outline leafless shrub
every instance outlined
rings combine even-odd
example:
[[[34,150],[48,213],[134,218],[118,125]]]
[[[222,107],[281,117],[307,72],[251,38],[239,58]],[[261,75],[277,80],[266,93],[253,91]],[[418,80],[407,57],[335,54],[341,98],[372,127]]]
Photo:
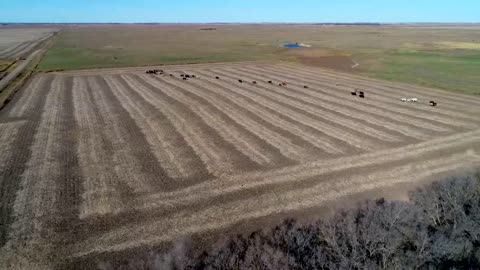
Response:
[[[426,219],[432,248],[432,264],[436,264],[457,266],[459,265],[466,266],[475,265],[480,268],[479,252],[480,250],[480,176],[479,173],[460,177],[456,177],[443,181],[434,183],[427,188],[420,189],[411,193],[410,197],[414,204],[420,206]]]

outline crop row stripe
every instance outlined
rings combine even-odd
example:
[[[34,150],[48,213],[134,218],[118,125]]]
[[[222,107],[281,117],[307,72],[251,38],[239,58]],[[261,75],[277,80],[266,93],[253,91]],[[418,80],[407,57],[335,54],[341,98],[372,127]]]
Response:
[[[167,78],[164,80],[155,80],[161,83],[163,88],[169,95],[182,102],[188,104],[196,109],[197,114],[212,126],[223,138],[231,143],[241,152],[260,165],[268,167],[274,165],[276,158],[280,153],[271,147],[267,142],[250,130],[248,129],[248,125],[243,125],[236,119],[232,113],[221,109],[215,103],[210,101],[195,93],[196,89],[186,84],[171,81]],[[149,76],[144,76],[143,79],[152,81]]]
[[[118,212],[124,208],[119,187],[119,180],[114,170],[115,167],[112,161],[113,150],[112,142],[108,140],[104,133],[104,120],[93,100],[92,92],[87,89],[87,82],[82,78],[73,78],[73,99],[75,111],[75,118],[78,128],[78,156],[80,168],[83,178],[83,186],[84,192],[81,196],[82,200],[79,217],[82,219],[93,216],[101,216]]]
[[[309,83],[323,88],[317,89],[307,89],[308,92],[317,97],[321,97],[323,95],[327,95],[337,98],[335,99],[341,98],[345,103],[358,108],[363,108],[366,110],[375,111],[380,114],[382,114],[391,118],[395,118],[401,120],[406,123],[412,124],[418,127],[431,130],[433,131],[446,133],[452,131],[446,127],[442,127],[442,123],[434,124],[426,121],[426,119],[419,117],[414,113],[407,109],[398,107],[398,104],[392,106],[385,104],[382,102],[375,102],[367,99],[363,100],[349,101],[350,97],[348,92],[340,93],[332,87],[324,89],[326,87],[319,82],[312,79],[304,79],[306,83]],[[271,75],[278,79],[282,79],[284,77],[291,79],[292,77],[287,76]],[[291,83],[292,85],[301,86],[296,83]]]
[[[368,151],[377,150],[383,147],[379,144],[365,138],[360,138],[353,134],[340,129],[327,122],[317,118],[309,113],[306,113],[302,108],[298,108],[292,105],[291,102],[284,102],[276,100],[275,99],[261,94],[261,93],[249,91],[244,87],[238,86],[229,90],[242,93],[242,95],[250,97],[259,101],[264,105],[303,124],[322,132],[331,137],[336,138],[356,148]],[[225,77],[228,74],[222,73]],[[237,90],[241,88],[241,91]]]
[[[39,242],[46,237],[51,237],[52,232],[47,222],[56,215],[56,194],[52,191],[57,189],[55,179],[59,177],[62,169],[61,162],[56,157],[62,149],[63,146],[58,143],[61,139],[62,134],[59,129],[62,121],[63,111],[62,101],[64,97],[61,78],[55,78],[52,84],[52,88],[48,94],[38,129],[34,137],[33,145],[31,149],[32,153],[21,179],[20,187],[17,193],[14,206],[14,213],[15,219],[12,225],[10,238],[12,242],[34,244]]]
[[[392,100],[392,96],[386,96],[380,93],[369,92],[368,99],[361,100],[361,102],[373,105],[378,105],[395,112],[405,114],[410,117],[422,120],[428,120],[436,123],[437,126],[444,126],[445,128],[458,127],[466,127],[471,126],[471,123],[452,118],[451,116],[445,115],[437,116],[438,110],[434,113],[429,106],[411,106],[407,109],[406,105],[399,100],[395,101]],[[297,71],[293,71],[290,75],[284,75],[284,77],[294,80],[298,80],[299,78],[315,85],[320,85],[320,87],[328,89],[333,89],[335,94],[338,95],[343,92],[343,99],[351,98],[350,93],[351,89],[344,89],[334,85],[330,82],[319,81],[308,77],[303,77],[303,75],[291,75]],[[293,81],[292,85],[296,85],[301,86],[297,83]],[[272,70],[268,72],[275,72],[274,68]],[[371,86],[370,89],[372,89],[376,86]],[[260,69],[256,72],[262,72]],[[435,129],[433,130],[438,130],[438,127]]]
[[[370,81],[363,79],[352,79],[347,73],[345,76],[341,75],[334,75],[328,72],[324,72],[318,73],[313,70],[300,67],[292,69],[288,69],[287,67],[281,65],[276,67],[276,68],[288,71],[292,71],[301,73],[307,76],[312,76],[323,79],[330,82],[335,81],[343,81],[353,85],[361,86],[371,90],[377,94],[388,97],[394,96],[399,97],[399,92],[402,95],[409,95],[424,99],[436,99],[442,102],[443,106],[453,111],[465,111],[465,105],[470,106],[478,106],[478,100],[473,97],[473,99],[467,99],[459,94],[447,94],[431,89],[424,89],[420,91],[411,90],[417,87],[413,85],[404,85],[382,81]],[[422,110],[431,110],[431,108],[425,108]]]
[[[295,136],[299,136],[301,139],[315,147],[322,150],[327,153],[334,154],[341,154],[348,150],[342,142],[328,137],[310,127],[304,125],[265,106],[257,100],[251,98],[234,91],[229,91],[228,88],[233,87],[220,82],[214,82],[208,78],[204,79],[200,80],[196,80],[192,82],[205,90],[204,94],[206,94],[210,91],[216,93],[215,98],[220,99],[232,105],[238,106],[240,108],[244,108],[251,118],[263,121],[262,125],[273,125],[272,129],[277,133],[281,134],[288,138]]]
[[[37,76],[39,75],[33,77],[27,85],[27,86],[22,89],[19,94],[20,95],[14,106],[7,112],[9,117],[27,117],[30,113],[36,113],[31,110],[35,107],[36,102],[41,98],[38,93],[42,87],[49,87],[53,77],[49,76]]]
[[[298,65],[288,65],[282,64],[277,67],[284,67],[290,69],[306,71],[317,75],[321,74],[322,76],[331,80],[345,80],[351,82],[360,83],[363,85],[377,85],[390,92],[395,92],[395,88],[397,90],[406,91],[414,95],[418,95],[424,97],[428,94],[444,99],[447,101],[452,101],[464,103],[471,105],[480,105],[480,99],[459,94],[448,92],[444,90],[435,89],[418,86],[419,85],[406,84],[398,82],[391,82],[364,77],[357,76],[350,74],[334,72],[329,70],[324,69],[320,70],[316,68],[308,68]]]
[[[201,119],[192,119],[193,113],[187,109],[174,102],[158,89],[151,85],[145,85],[144,82],[133,80],[128,80],[125,78],[131,89],[141,95],[145,101],[153,105],[159,110],[173,123],[180,134],[182,134],[186,142],[193,148],[197,155],[201,158],[207,169],[210,173],[216,176],[231,173],[237,170],[235,163],[235,157],[226,149],[219,145],[221,141],[215,141],[216,138],[212,138],[212,133],[209,127]]]
[[[114,93],[120,101],[122,99],[123,105],[136,121],[139,126],[145,135],[154,154],[161,165],[172,179],[176,179],[182,182],[182,179],[206,175],[206,171],[202,170],[203,164],[198,158],[191,147],[187,145],[168,118],[160,112],[152,107],[139,96],[131,91],[127,82],[124,76],[119,77],[106,76],[104,77],[109,86],[113,89],[115,89]]]
[[[279,87],[268,84],[262,86],[278,94],[294,99],[299,100],[316,108],[322,108],[355,120],[361,122],[366,122],[378,128],[379,127],[387,129],[392,133],[398,133],[402,136],[423,140],[430,139],[431,136],[412,127],[406,125],[402,122],[396,121],[395,119],[387,118],[382,115],[356,108],[351,106],[347,106],[336,98],[331,98],[327,96],[316,97],[311,95],[302,88],[296,86],[277,88]],[[253,78],[250,73],[245,73],[241,71],[235,70],[237,74]]]
[[[377,139],[387,142],[399,142],[402,140],[394,135],[382,130],[383,128],[378,127],[374,128],[362,122],[356,121],[359,120],[348,115],[340,114],[336,112],[331,112],[319,106],[312,104],[307,100],[302,99],[294,96],[283,93],[289,91],[280,91],[275,86],[267,85],[254,85],[254,88],[261,91],[262,95],[271,97],[278,100],[299,108],[324,120],[339,124],[348,129],[352,129],[370,137],[374,137]],[[251,75],[248,74],[241,71],[237,72],[230,69],[225,71],[231,74],[240,75],[252,79]]]

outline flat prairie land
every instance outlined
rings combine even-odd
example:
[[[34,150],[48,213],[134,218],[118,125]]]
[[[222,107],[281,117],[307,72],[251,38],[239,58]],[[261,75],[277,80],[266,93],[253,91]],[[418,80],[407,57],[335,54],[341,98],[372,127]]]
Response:
[[[58,31],[58,29],[49,28],[33,27],[10,27],[0,26],[0,60],[7,61],[16,59],[18,57],[25,57],[32,51],[36,48],[43,42],[47,40],[53,36],[54,32]]]
[[[37,74],[0,114],[0,172],[1,194],[0,261],[6,264],[41,265],[48,267],[73,268],[101,257],[111,258],[125,253],[168,245],[183,235],[214,234],[237,224],[254,224],[259,220],[269,221],[282,214],[293,216],[307,209],[317,209],[336,201],[357,194],[404,185],[415,185],[452,171],[475,167],[480,163],[480,98],[409,85],[376,80],[295,64],[247,62],[239,63],[164,66],[165,75],[145,75],[145,68],[133,68]],[[356,86],[365,91],[365,99],[350,94]],[[417,97],[418,103],[402,102],[402,97]],[[195,79],[182,80],[183,74],[197,75]],[[428,106],[430,99],[439,103],[437,107]]]
[[[461,25],[457,26],[433,25],[429,26],[413,25],[354,26],[265,24],[251,25],[217,25],[90,25],[66,26],[62,31],[54,47],[49,51],[39,68],[44,71],[86,69],[109,67],[124,67],[150,65],[160,65],[267,60],[280,60],[299,63],[383,79],[448,90],[455,92],[480,95],[480,77],[477,72],[480,68],[480,25]],[[312,46],[302,49],[285,49],[282,44],[298,42]],[[205,27],[217,29],[210,31],[203,31]]]

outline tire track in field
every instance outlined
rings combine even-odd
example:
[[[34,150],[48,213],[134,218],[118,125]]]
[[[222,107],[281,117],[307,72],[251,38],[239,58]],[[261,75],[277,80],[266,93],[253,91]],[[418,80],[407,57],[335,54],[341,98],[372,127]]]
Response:
[[[211,97],[215,100],[222,100],[223,103],[216,102],[218,105],[225,104],[225,110],[230,111],[235,111],[235,114],[246,113],[249,118],[255,121],[262,126],[267,128],[283,136],[292,142],[307,149],[317,148],[329,154],[334,155],[342,154],[352,149],[342,141],[328,137],[323,133],[306,125],[304,125],[267,107],[255,100],[233,91],[228,90],[232,85],[227,86],[220,82],[214,82],[205,76],[200,80],[196,80],[192,82],[197,87],[202,90],[204,95],[211,92],[215,95]],[[277,142],[274,134],[274,139],[268,137],[268,141],[274,141],[277,147],[287,146],[289,150],[292,147],[281,142]],[[249,125],[258,125],[254,122]]]
[[[23,42],[19,42],[21,43],[14,43],[14,44],[7,47],[3,49],[0,49],[0,58],[3,58],[3,55],[8,52],[23,44]]]
[[[51,37],[53,34],[50,33],[43,36],[36,40],[28,41],[22,43],[18,46],[8,52],[3,53],[3,56],[0,56],[0,58],[11,59],[18,57],[21,57],[33,50],[37,45]]]
[[[134,118],[146,137],[153,152],[164,169],[171,178],[177,180],[171,184],[182,185],[179,182],[200,181],[202,180],[195,178],[207,179],[212,177],[205,168],[205,165],[183,138],[183,137],[166,116],[152,105],[144,100],[138,93],[132,90],[128,91],[130,87],[121,75],[114,75],[110,76],[105,76],[105,80],[111,89],[116,89],[112,92],[117,96],[117,99],[122,100],[123,105],[130,114]]]
[[[252,198],[225,203],[220,206],[212,205],[191,215],[186,215],[180,212],[167,219],[160,219],[148,221],[143,224],[132,224],[118,228],[108,232],[101,236],[89,239],[75,247],[74,257],[83,256],[93,253],[106,252],[113,252],[143,246],[147,246],[172,241],[182,234],[193,234],[225,228],[239,222],[245,222],[252,219],[288,212],[298,211],[307,208],[318,207],[328,202],[334,201],[347,196],[383,187],[391,186],[400,183],[407,183],[424,179],[451,170],[471,166],[473,162],[480,161],[465,153],[451,155],[448,152],[446,156],[436,157],[421,161],[414,165],[410,164],[392,167],[386,170],[382,168],[353,176],[346,180],[342,177],[325,182],[321,182],[314,186],[302,189],[283,193],[281,201],[274,192],[259,194]]]
[[[156,158],[153,154],[144,135],[134,120],[128,113],[113,93],[114,89],[111,89],[103,78],[99,76],[95,76],[86,78],[92,95],[98,107],[99,112],[105,120],[104,132],[112,143],[113,149],[113,154],[112,158],[117,176],[127,185],[130,192],[137,193],[151,192],[153,190],[163,190],[170,184],[172,180],[158,162]]]
[[[255,163],[238,151],[221,137],[197,115],[188,107],[171,98],[159,89],[150,84],[138,79],[133,85],[129,82],[130,87],[142,96],[146,101],[162,111],[176,127],[190,146],[194,149],[198,156],[202,159],[208,170],[213,175],[218,176],[235,172],[255,169],[259,169]]]
[[[7,59],[13,59],[20,56],[20,53],[26,50],[32,46],[32,44],[35,45],[35,42],[33,41],[28,41],[30,42],[25,42],[21,44],[23,45],[16,48],[16,49],[9,52],[4,55],[4,58]]]
[[[334,123],[330,121],[322,119],[313,114],[293,105],[289,102],[280,101],[261,93],[249,91],[246,87],[240,86],[235,87],[241,89],[243,95],[259,100],[262,104],[275,110],[284,115],[287,115],[293,119],[305,125],[307,125],[324,133],[331,137],[340,139],[351,146],[364,151],[371,151],[378,150],[385,146],[370,139],[365,137],[363,138],[358,137],[355,131],[353,130],[346,131],[341,129]],[[221,73],[224,77],[229,75]]]
[[[388,163],[398,163],[399,161],[406,160],[427,159],[430,157],[436,157],[439,153],[450,154],[453,150],[476,145],[479,147],[480,139],[480,130],[464,133],[425,142],[415,145],[352,156],[342,157],[329,160],[324,160],[308,162],[280,169],[263,172],[251,172],[213,180],[207,183],[202,184],[190,187],[180,191],[169,193],[156,194],[145,197],[145,202],[151,202],[154,207],[174,207],[176,209],[181,205],[186,205],[195,204],[202,200],[211,199],[221,195],[226,195],[235,193],[246,189],[250,190],[273,185],[293,183],[321,175],[336,173],[347,170],[358,169],[369,166],[386,167]],[[144,207],[149,204],[145,203],[140,207]]]
[[[231,144],[236,146],[238,150],[263,167],[274,167],[288,164],[293,161],[283,156],[281,152],[272,146],[259,136],[249,130],[248,126],[244,126],[238,123],[232,114],[217,107],[214,102],[209,101],[200,95],[195,94],[195,88],[192,89],[190,85],[178,81],[172,82],[169,78],[163,79],[157,77],[139,76],[144,80],[164,89],[164,92],[173,98],[196,109],[196,113],[214,128],[225,140],[230,141]]]
[[[452,100],[459,96],[443,96],[433,89],[426,89],[422,92],[416,92],[412,93],[409,89],[415,88],[415,86],[406,86],[402,88],[394,85],[396,83],[386,84],[382,81],[374,81],[370,83],[361,80],[349,79],[348,76],[332,76],[327,73],[316,73],[311,70],[303,68],[289,69],[281,66],[277,67],[286,71],[287,72],[299,72],[306,76],[310,76],[319,77],[330,82],[341,81],[357,86],[361,86],[371,90],[378,95],[388,98],[396,97],[396,101],[400,102],[400,98],[409,97],[408,95],[422,99],[429,100],[435,99],[441,102],[443,108],[448,108],[451,112],[452,115],[456,114],[458,115],[461,111],[463,117],[469,117],[464,113],[470,111],[469,109],[465,110],[465,105],[470,103],[470,106],[478,106],[465,100],[456,102]],[[413,107],[418,110],[434,112],[438,113],[438,110],[428,107],[423,108]],[[438,100],[439,95],[443,99]],[[385,92],[390,94],[384,94]],[[430,96],[426,95],[430,93]],[[435,96],[434,98],[430,97]]]
[[[5,54],[4,54],[3,58],[7,59],[11,59],[16,58],[17,55],[19,55],[19,53],[28,48],[33,44],[35,44],[35,42],[33,41],[26,41],[28,42],[23,42],[21,45],[23,46],[19,46],[9,52]]]
[[[397,143],[404,141],[406,136],[400,135],[396,132],[397,127],[393,129],[396,134],[392,134],[392,131],[381,125],[368,123],[362,116],[357,116],[349,114],[338,112],[338,110],[332,110],[314,103],[308,98],[303,98],[300,96],[289,93],[288,88],[283,87],[281,88],[276,87],[269,84],[263,85],[255,84],[254,87],[255,88],[270,96],[286,102],[290,101],[297,106],[302,108],[312,114],[318,115],[322,118],[342,125],[348,128],[354,127],[355,130],[363,134],[370,136],[386,142]],[[237,76],[240,76],[255,80],[255,78],[248,74],[237,70],[233,71],[229,68],[228,72]],[[231,75],[227,77],[233,78]]]
[[[395,119],[387,118],[382,115],[360,110],[354,107],[349,106],[345,106],[345,104],[339,102],[337,98],[331,98],[325,97],[319,98],[311,95],[302,90],[305,88],[293,87],[285,87],[279,88],[273,85],[267,84],[262,86],[276,93],[288,98],[294,99],[310,105],[311,106],[349,117],[355,119],[355,121],[365,122],[375,126],[375,128],[381,127],[388,129],[388,133],[392,133],[398,136],[406,137],[406,141],[410,141],[412,137],[417,140],[426,140],[432,138],[429,134],[420,131],[414,126],[409,126]],[[239,73],[235,69],[235,73],[253,79],[252,75],[239,71]]]
[[[122,197],[122,189],[119,185],[120,181],[114,170],[115,166],[112,159],[114,153],[113,144],[105,134],[105,120],[99,111],[98,107],[93,98],[84,78],[73,78],[73,97],[74,115],[78,128],[77,141],[78,147],[77,151],[78,159],[83,180],[83,190],[81,203],[79,213],[79,219],[83,219],[94,216],[101,216],[118,212],[125,207],[125,203]]]
[[[377,93],[373,95],[367,93],[367,99],[357,100],[357,102],[376,104],[390,110],[417,118],[434,122],[448,128],[455,127],[460,127],[471,126],[471,122],[466,122],[463,120],[456,119],[447,114],[443,116],[437,117],[438,111],[432,111],[432,109],[423,109],[429,107],[425,105],[424,108],[419,106],[414,106],[414,103],[408,103],[413,106],[407,107],[408,104],[401,102],[398,98],[398,102],[393,102],[391,96]],[[342,89],[335,86],[330,82],[319,82],[310,78],[302,77],[305,75],[297,75],[300,77],[294,77],[287,75],[283,77],[296,81],[300,78],[303,80],[316,85],[330,89],[337,95],[339,95],[338,90],[343,91],[343,96],[340,98],[346,99],[351,97],[350,93],[352,89]],[[256,72],[262,73],[266,71],[275,74],[275,69],[270,69],[267,68],[263,69],[255,69]],[[294,85],[301,86],[296,83],[291,83]]]
[[[31,147],[41,120],[47,95],[51,85],[43,83],[44,87],[37,92],[41,98],[37,99],[32,111],[37,112],[19,128],[17,135],[12,145],[15,150],[9,159],[5,163],[2,171],[0,171],[0,196],[0,247],[5,245],[7,241],[12,238],[11,233],[15,230],[12,230],[11,226],[14,219],[14,211],[13,207],[15,203],[17,192],[21,187],[22,175],[26,169],[28,161],[32,155],[32,151]],[[18,105],[17,100],[15,100],[8,105],[14,108]],[[49,76],[46,81],[51,82],[53,77]],[[5,119],[5,114],[0,119]],[[14,244],[17,239],[12,239]]]
[[[26,54],[30,53],[33,50],[43,42],[47,40],[53,36],[52,32],[39,39],[33,42],[23,49],[24,50],[19,51],[12,56],[15,57],[26,57]]]
[[[422,128],[441,133],[451,133],[451,127],[453,126],[438,122],[436,124],[430,123],[436,121],[417,116],[410,108],[404,108],[396,106],[389,106],[380,102],[374,102],[367,99],[361,100],[357,98],[356,102],[352,101],[348,101],[350,98],[349,92],[340,93],[332,88],[330,86],[329,91],[317,88],[313,89],[308,89],[312,95],[319,97],[326,95],[332,96],[360,109],[361,108],[366,110],[375,111],[388,117],[397,119],[402,121]],[[305,81],[316,86],[324,87],[324,85],[309,79],[305,79]],[[289,82],[292,85],[302,87],[300,84]],[[272,74],[271,76],[280,79],[279,75]],[[287,78],[292,79],[292,76]],[[298,81],[298,78],[294,79]]]
[[[470,96],[449,92],[444,90],[419,86],[400,82],[392,82],[370,78],[368,77],[356,76],[352,74],[336,72],[328,70],[321,70],[314,68],[308,68],[297,65],[289,65],[284,63],[276,66],[289,69],[301,70],[334,80],[343,80],[353,82],[357,82],[368,85],[370,84],[374,84],[386,89],[387,91],[392,92],[392,89],[395,89],[425,96],[427,92],[437,97],[441,97],[448,100],[458,102],[467,103],[473,106],[477,106],[480,105],[480,99],[473,97],[473,100]],[[406,90],[408,89],[415,89],[413,90]]]
[[[12,52],[23,49],[24,48],[29,44],[32,42],[27,41],[26,42],[22,42],[16,45],[12,46],[11,46],[0,52],[0,58],[3,59],[8,59],[12,53]]]

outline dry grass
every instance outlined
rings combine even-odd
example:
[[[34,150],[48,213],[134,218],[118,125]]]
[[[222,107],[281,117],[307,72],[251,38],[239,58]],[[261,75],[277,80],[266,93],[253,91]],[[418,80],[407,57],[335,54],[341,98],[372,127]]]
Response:
[[[0,179],[3,184],[2,197],[2,215],[8,227],[1,227],[5,236],[1,253],[9,256],[42,250],[39,262],[81,267],[78,261],[88,264],[99,255],[111,257],[146,248],[166,245],[184,234],[203,235],[225,230],[237,224],[251,224],[255,221],[275,219],[279,214],[296,215],[308,209],[317,209],[340,199],[382,188],[388,189],[399,184],[415,184],[458,169],[471,167],[480,162],[480,99],[426,88],[380,81],[293,64],[240,63],[165,67],[167,75],[146,75],[142,69],[125,69],[37,75],[0,114],[1,162]],[[362,87],[366,93],[365,100],[349,95],[354,87]],[[401,103],[401,97],[418,97],[419,103]],[[179,76],[185,73],[200,76],[184,82]],[[428,100],[437,100],[439,107],[428,107]],[[285,80],[287,86],[277,86]]]

